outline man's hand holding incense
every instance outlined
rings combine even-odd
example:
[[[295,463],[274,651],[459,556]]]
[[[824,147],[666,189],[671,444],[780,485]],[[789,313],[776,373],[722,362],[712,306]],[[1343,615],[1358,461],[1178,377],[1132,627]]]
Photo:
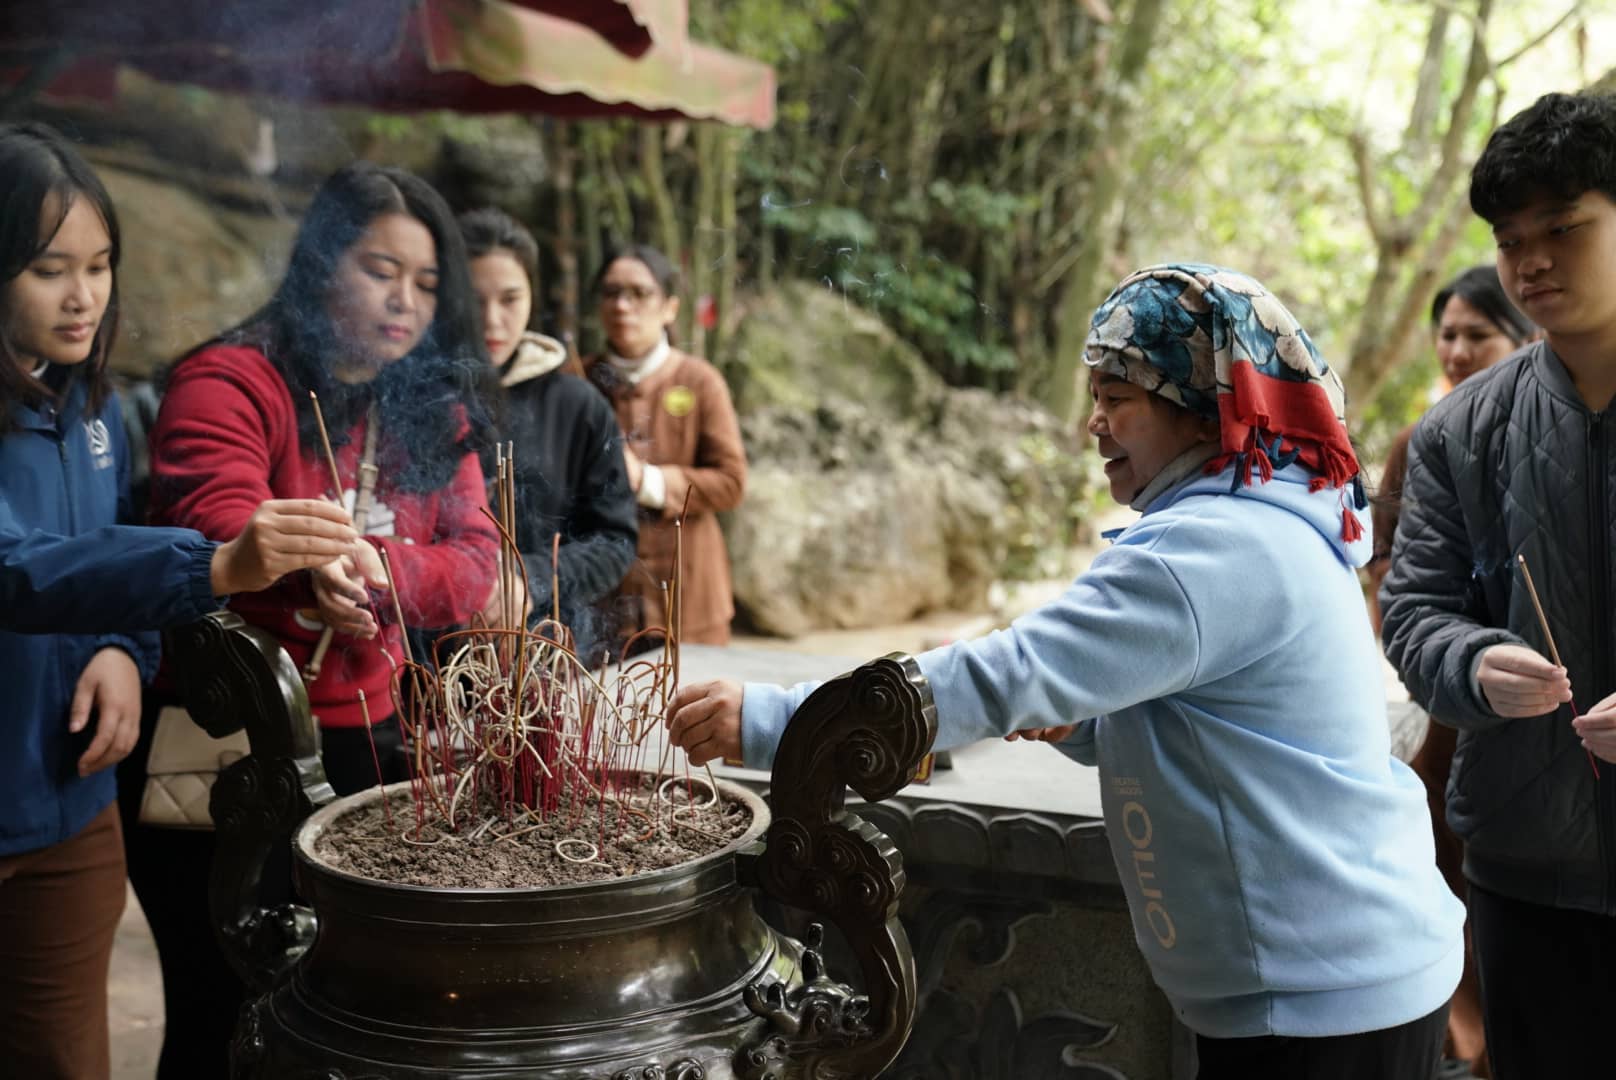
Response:
[[[1616,693],[1598,702],[1588,713],[1573,719],[1573,728],[1581,738],[1583,746],[1597,757],[1608,762],[1616,763]]]
[[[692,765],[700,766],[723,758],[739,759],[742,755],[741,736],[742,685],[734,681],[717,680],[679,687],[670,702],[666,721],[672,742],[684,750]]]
[[[1488,707],[1501,718],[1537,717],[1552,713],[1560,704],[1572,701],[1572,692],[1566,671],[1532,649],[1522,646],[1502,644],[1483,649],[1476,671],[1476,678]]]

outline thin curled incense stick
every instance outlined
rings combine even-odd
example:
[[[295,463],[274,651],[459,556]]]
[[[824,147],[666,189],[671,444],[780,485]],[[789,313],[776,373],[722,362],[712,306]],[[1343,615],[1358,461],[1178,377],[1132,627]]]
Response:
[[[1547,619],[1536,589],[1524,554],[1517,554],[1517,561],[1555,666],[1565,669],[1559,654]],[[1584,748],[1596,780],[1600,777],[1596,759],[1590,749]],[[1570,705],[1573,719],[1579,718],[1579,714],[1573,699]]]

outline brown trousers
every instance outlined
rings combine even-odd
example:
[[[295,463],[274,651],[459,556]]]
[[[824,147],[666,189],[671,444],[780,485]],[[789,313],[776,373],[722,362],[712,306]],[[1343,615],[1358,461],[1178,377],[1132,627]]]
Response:
[[[66,841],[35,851],[0,857],[0,1063],[6,1075],[41,1080],[105,1080],[110,1074],[107,984],[115,932],[125,905],[125,867],[121,828],[116,806],[110,805],[83,830]]]

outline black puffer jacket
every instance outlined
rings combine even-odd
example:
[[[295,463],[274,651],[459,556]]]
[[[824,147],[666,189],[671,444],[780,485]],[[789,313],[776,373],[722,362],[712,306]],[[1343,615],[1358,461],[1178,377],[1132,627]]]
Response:
[[[590,607],[618,586],[634,558],[638,536],[637,510],[626,476],[621,436],[610,404],[588,380],[561,370],[566,354],[558,341],[528,332],[500,379],[506,393],[503,437],[515,442],[517,483],[517,542],[527,567],[536,619],[549,616],[553,604],[552,569],[558,569],[561,619],[572,629],[581,656],[610,633]],[[552,540],[558,532],[561,536],[557,566],[552,568]],[[483,463],[486,477],[494,477],[494,455],[488,452]]]
[[[1541,342],[1467,381],[1429,412],[1413,434],[1402,515],[1381,597],[1385,650],[1415,699],[1460,734],[1448,791],[1448,821],[1466,842],[1465,874],[1490,891],[1543,905],[1616,914],[1616,764],[1604,764],[1598,782],[1563,707],[1553,716],[1511,720],[1498,717],[1476,693],[1472,673],[1480,651],[1496,643],[1523,644],[1550,655],[1514,557],[1526,557],[1579,706],[1585,711],[1616,689],[1616,559],[1616,409],[1594,414],[1584,406],[1561,360]]]

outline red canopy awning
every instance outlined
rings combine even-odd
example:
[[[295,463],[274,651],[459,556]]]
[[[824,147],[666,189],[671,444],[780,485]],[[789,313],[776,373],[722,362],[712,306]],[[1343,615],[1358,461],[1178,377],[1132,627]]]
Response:
[[[638,57],[653,45],[677,55],[687,45],[688,0],[529,0],[515,0],[521,6],[590,27],[627,55]]]
[[[115,91],[115,63],[126,64],[152,77],[228,91],[393,111],[523,112],[577,116],[634,115],[649,118],[689,117],[763,128],[773,125],[775,76],[766,65],[686,40],[682,27],[686,0],[644,0],[588,5],[577,0],[352,0],[320,12],[297,0],[263,0],[253,5],[202,0],[149,0],[132,16],[129,7],[86,0],[61,0],[48,17],[22,26],[10,16],[0,26],[0,55],[11,60],[13,83],[24,62],[68,51],[74,62],[49,88],[55,95],[108,97]],[[624,51],[626,24],[598,17],[592,24],[573,20],[585,8],[629,21],[648,35],[651,43],[636,58]],[[103,9],[105,20],[85,22],[89,9]]]

